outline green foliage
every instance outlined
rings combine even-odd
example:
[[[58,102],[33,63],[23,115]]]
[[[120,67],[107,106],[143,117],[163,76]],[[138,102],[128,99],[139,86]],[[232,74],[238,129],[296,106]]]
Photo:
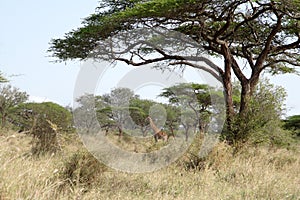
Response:
[[[300,135],[300,115],[289,116],[285,121],[284,119],[284,123],[283,127],[288,130],[292,131],[295,135],[299,137]]]
[[[249,141],[256,144],[263,143],[272,143],[279,144],[288,143],[284,140],[288,140],[289,134],[281,128],[281,118],[284,113],[285,109],[284,100],[285,102],[286,94],[284,88],[271,84],[268,79],[263,79],[258,85],[251,99],[248,111],[247,111],[246,115],[240,116],[241,115],[236,115],[233,120],[233,127],[232,132],[224,134],[228,140],[232,140],[239,143],[243,143]],[[235,136],[235,139],[230,138]]]
[[[27,103],[21,104],[14,108],[13,113],[14,113],[13,118],[15,124],[21,127],[23,131],[29,132],[33,136],[32,147],[32,154],[37,155],[50,152],[53,153],[60,149],[60,145],[58,139],[58,134],[67,131],[71,129],[72,123],[72,116],[70,112],[66,109],[59,105],[51,102],[45,102],[43,103]]]
[[[289,147],[294,141],[292,137],[291,132],[286,130],[282,129],[282,124],[280,120],[270,120],[272,121],[268,121],[265,125],[261,127],[256,129],[255,132],[251,132],[248,143],[256,145],[263,144],[267,144],[271,147],[275,146],[280,147]]]
[[[149,111],[151,107],[152,106],[156,103],[150,100],[144,100],[137,97],[136,97],[132,99],[131,98],[129,107],[130,115],[131,119],[133,120],[135,124],[139,126],[141,131],[142,131],[143,136],[146,136],[146,131],[148,130],[149,126],[149,121],[145,119],[149,116]]]
[[[143,136],[146,136],[149,129],[149,121],[145,119],[150,115],[160,122],[163,123],[165,119],[159,119],[156,117],[161,117],[166,118],[165,128],[169,129],[173,133],[173,129],[178,127],[178,122],[180,115],[180,108],[171,105],[167,105],[150,100],[142,99],[137,95],[135,95],[129,88],[118,88],[113,90],[109,94],[105,94],[101,96],[85,95],[77,99],[79,106],[74,111],[75,114],[81,116],[76,124],[88,129],[95,126],[99,122],[101,128],[108,133],[110,129],[117,129],[121,135],[125,129],[133,134],[142,133]],[[95,109],[97,121],[94,119],[92,109]],[[163,111],[166,111],[165,115],[162,114]]]
[[[265,41],[276,22],[273,17],[276,9],[282,10],[284,21],[278,31],[282,33],[274,38],[274,42],[278,44],[282,44],[286,42],[286,38],[294,38],[299,32],[299,25],[295,17],[299,11],[299,4],[295,1],[288,1],[283,4],[279,1],[270,1],[242,2],[233,0],[229,1],[214,0],[207,2],[200,0],[156,0],[146,1],[140,0],[120,1],[106,0],[101,2],[97,12],[84,20],[84,26],[74,31],[67,33],[64,39],[56,39],[52,40],[52,45],[49,50],[56,57],[64,61],[69,59],[86,58],[92,52],[98,41],[104,39],[122,31],[133,29],[139,24],[146,24],[147,22],[178,31],[189,36],[204,45],[208,42],[213,42],[207,36],[223,38],[236,44],[231,46],[231,50],[236,55],[246,58],[250,53],[258,57],[264,47],[264,43],[257,41]],[[292,63],[298,65],[294,61],[288,62],[289,59],[293,59],[300,60],[298,55],[281,52],[280,55],[286,55],[285,60],[283,56],[279,56],[270,52],[270,56],[267,60],[272,68],[276,71],[276,64],[285,63]],[[219,50],[214,46],[208,51],[213,54],[219,54]],[[291,68],[285,65],[284,70]],[[204,37],[200,39],[200,31]],[[269,20],[269,24],[264,22]],[[247,53],[242,53],[245,49]]]
[[[14,121],[18,123],[18,125],[23,127],[26,131],[32,128],[32,123],[34,118],[44,119],[42,120],[44,121],[49,120],[53,123],[57,125],[58,129],[61,131],[69,131],[72,125],[72,115],[69,110],[55,103],[51,102],[45,102],[41,103],[24,103],[17,106],[12,110],[14,119]]]
[[[1,121],[1,125],[3,128],[6,124],[6,121],[8,117],[11,113],[13,108],[20,104],[24,102],[28,99],[28,95],[24,92],[19,91],[19,89],[11,86],[12,85],[0,85],[0,111]]]
[[[112,115],[112,109],[108,102],[108,95],[103,95],[105,96],[96,96],[95,99],[95,107],[96,111],[97,119],[100,125],[100,127],[104,128],[107,132],[108,130],[108,129],[116,125],[116,122],[113,120]]]
[[[181,113],[180,108],[177,107],[169,104],[164,106],[166,110],[167,117],[166,121],[166,125],[167,125],[169,129],[174,129],[178,128],[180,119],[180,115]]]
[[[107,104],[111,110],[111,114],[110,116],[111,120],[113,120],[118,128],[121,136],[124,126],[126,127],[126,126],[130,127],[131,126],[129,118],[130,114],[129,112],[130,104],[130,100],[135,97],[134,93],[131,89],[127,88],[116,88],[111,91],[109,95],[108,93],[104,99]]]
[[[196,126],[194,125],[198,123],[199,130],[203,132],[208,123],[211,111],[211,106],[212,102],[210,90],[214,89],[208,86],[208,85],[192,83],[180,83],[182,84],[175,85],[164,89],[160,96],[168,98],[169,102],[170,103],[177,106],[181,110],[183,118],[182,121],[184,127]]]
[[[100,126],[104,130],[108,133],[109,129],[118,129],[120,134],[122,134],[123,126],[128,119],[129,113],[129,106],[130,100],[134,95],[130,89],[126,88],[119,88],[112,90],[109,94],[105,94],[101,96],[95,96],[91,94],[87,94],[80,97],[77,100],[78,105],[74,111],[75,116],[75,123],[78,128],[85,129],[85,132],[88,133],[96,127]]]

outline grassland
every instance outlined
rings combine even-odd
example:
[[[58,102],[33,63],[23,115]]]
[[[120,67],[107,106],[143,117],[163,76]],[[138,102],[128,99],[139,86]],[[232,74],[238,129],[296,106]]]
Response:
[[[0,134],[0,199],[37,199],[41,200],[46,199],[172,199],[273,199],[285,199],[296,200],[300,199],[300,154],[298,146],[289,150],[285,148],[253,147],[246,147],[237,153],[233,154],[233,148],[223,143],[218,143],[206,159],[200,161],[200,169],[187,168],[190,157],[184,156],[177,162],[166,168],[151,173],[139,174],[133,174],[112,170],[101,164],[90,155],[75,135],[62,138],[62,150],[57,154],[34,157],[30,154],[31,140],[30,136],[2,130]]]

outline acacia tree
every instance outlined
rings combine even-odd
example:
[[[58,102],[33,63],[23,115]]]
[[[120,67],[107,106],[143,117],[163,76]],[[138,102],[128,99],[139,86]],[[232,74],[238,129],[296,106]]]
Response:
[[[77,105],[76,105],[74,110],[73,111],[75,126],[76,124],[77,128],[81,128],[85,129],[88,133],[94,132],[92,131],[96,126],[97,128],[97,117],[94,113],[95,109],[95,97],[91,94],[86,94],[82,96],[81,96],[78,98],[76,100]]]
[[[83,21],[84,26],[76,30],[67,33],[63,39],[53,39],[49,50],[62,61],[73,59],[83,59],[92,53],[99,41],[119,33],[139,27],[160,27],[170,30],[174,30],[186,35],[202,46],[207,53],[221,57],[224,63],[218,66],[213,65],[213,69],[220,75],[223,82],[227,108],[227,119],[228,129],[231,129],[231,120],[235,113],[232,94],[232,71],[238,79],[241,85],[241,100],[238,112],[239,116],[245,116],[254,91],[262,72],[266,70],[274,74],[296,72],[296,67],[300,66],[300,6],[298,0],[224,0],[148,0],[123,0],[119,1],[109,0],[102,0],[95,14],[93,14]],[[162,49],[149,46],[150,51],[132,51],[128,58],[115,58],[119,60],[137,66],[164,60],[171,61],[176,64],[195,67],[200,67],[190,62],[196,58],[187,59],[179,55],[171,55]],[[146,52],[157,52],[157,58],[145,57]],[[247,66],[251,73],[248,77],[242,69]],[[244,64],[239,64],[238,59],[244,60]],[[131,59],[138,55],[138,60]],[[176,67],[172,65],[168,67]]]
[[[144,137],[146,135],[149,128],[149,121],[145,119],[149,116],[149,111],[151,107],[151,106],[155,104],[153,101],[149,100],[141,99],[137,97],[134,98],[130,100],[130,105],[129,109],[130,113],[130,116],[135,123],[137,125],[138,125]]]
[[[111,118],[115,123],[115,124],[119,131],[119,136],[121,137],[123,133],[123,129],[126,128],[132,129],[132,122],[129,117],[130,115],[130,110],[129,112],[130,106],[130,101],[131,99],[136,97],[131,89],[127,88],[115,88],[108,94],[104,95],[104,101],[108,106],[108,107],[111,111]]]
[[[95,96],[95,103],[96,113],[97,119],[99,123],[101,128],[105,130],[107,136],[109,130],[116,126],[116,125],[112,117],[112,110],[110,106],[110,105],[104,100],[108,98],[108,95],[103,95],[105,96]]]
[[[198,124],[198,128],[201,133],[204,133],[205,127],[206,127],[208,123],[209,113],[209,106],[212,104],[211,99],[209,91],[209,86],[207,85],[191,83],[182,83],[177,85],[176,85],[166,88],[164,88],[162,94],[161,92],[160,96],[168,98],[170,103],[174,104],[180,107],[188,108],[193,112],[194,124]]]
[[[169,131],[169,135],[175,137],[174,128],[175,130],[179,127],[180,117],[181,117],[180,108],[177,107],[172,105],[173,104],[164,104],[164,106],[166,110],[167,117],[166,122],[166,126]]]

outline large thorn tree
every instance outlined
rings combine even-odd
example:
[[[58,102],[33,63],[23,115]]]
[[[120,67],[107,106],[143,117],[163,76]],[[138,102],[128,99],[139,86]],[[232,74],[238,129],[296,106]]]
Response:
[[[141,27],[161,27],[179,32],[191,38],[203,47],[207,53],[221,57],[224,63],[216,67],[223,81],[227,108],[227,121],[230,129],[231,118],[236,114],[233,103],[232,92],[232,72],[237,77],[241,85],[241,101],[238,113],[241,117],[246,114],[252,94],[263,71],[267,71],[274,74],[283,73],[294,73],[300,65],[300,4],[298,0],[147,0],[102,0],[95,13],[84,20],[82,27],[67,33],[63,39],[52,39],[49,51],[61,61],[76,59],[84,59],[93,52],[99,41],[119,33]],[[152,49],[157,52],[160,58],[147,60],[143,54],[139,55],[143,62],[137,63],[130,59],[122,59],[125,63],[138,66],[146,63],[164,60],[175,60],[182,64],[193,66],[178,56],[171,55],[158,49]],[[250,71],[250,75],[244,71],[245,66]],[[171,65],[167,67],[175,67]]]

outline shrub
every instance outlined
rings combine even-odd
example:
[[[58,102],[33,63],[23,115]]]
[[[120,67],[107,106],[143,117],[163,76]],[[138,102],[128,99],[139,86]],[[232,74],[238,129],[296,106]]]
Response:
[[[14,123],[18,125],[23,131],[25,131],[33,136],[32,145],[32,151],[33,155],[39,155],[45,153],[53,153],[60,149],[60,145],[58,140],[59,135],[58,134],[69,129],[72,124],[71,119],[72,121],[71,113],[67,110],[61,106],[57,104],[49,102],[43,103],[28,103],[22,104],[18,106],[14,109]]]
[[[107,170],[107,167],[103,164],[101,163],[94,157],[89,152],[81,150],[78,150],[63,163],[63,168],[59,175],[59,178],[64,181],[62,182],[65,184],[73,186],[80,184],[87,185],[91,185],[100,174]]]
[[[242,116],[236,115],[233,119],[233,124],[231,133],[226,133],[226,137],[229,138],[235,137],[236,147],[240,147],[242,145],[246,142],[249,142],[253,144],[265,143],[273,145],[277,145],[289,144],[288,140],[290,139],[290,134],[282,129],[281,118],[284,113],[285,109],[284,100],[285,102],[286,94],[284,88],[271,84],[267,79],[263,79],[258,85],[249,104],[249,107],[246,114]]]
[[[284,123],[283,127],[288,130],[292,131],[294,135],[300,137],[300,115],[295,115],[288,117],[285,121],[284,119]]]

